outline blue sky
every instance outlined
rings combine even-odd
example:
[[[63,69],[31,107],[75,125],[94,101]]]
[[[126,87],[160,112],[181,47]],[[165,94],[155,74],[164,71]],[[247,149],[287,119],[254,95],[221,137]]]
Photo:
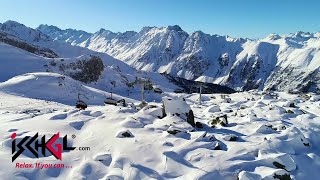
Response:
[[[198,30],[211,34],[228,35],[235,37],[243,37],[256,38],[263,37],[271,33],[277,33],[281,34],[299,31],[304,31],[313,32],[320,31],[320,0],[300,0],[192,0],[119,0],[2,0],[0,8],[0,23],[4,22],[8,20],[14,20],[34,28],[41,24],[46,24],[55,25],[61,28],[72,28],[84,30],[90,32],[95,32],[102,28],[111,30],[116,32],[121,31],[132,30],[139,31],[144,26],[165,26],[179,24],[186,32],[192,32]]]

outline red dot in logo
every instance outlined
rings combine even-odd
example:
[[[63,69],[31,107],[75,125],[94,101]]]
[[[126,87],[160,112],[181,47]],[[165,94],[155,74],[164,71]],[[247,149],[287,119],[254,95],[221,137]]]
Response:
[[[17,134],[15,133],[14,132],[11,136],[11,139],[14,139],[15,138]]]

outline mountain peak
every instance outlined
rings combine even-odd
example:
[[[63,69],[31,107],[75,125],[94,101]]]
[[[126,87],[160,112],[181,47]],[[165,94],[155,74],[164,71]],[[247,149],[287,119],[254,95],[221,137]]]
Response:
[[[45,33],[46,34],[57,31],[62,31],[61,29],[55,26],[51,25],[44,24],[40,24],[36,29],[40,31]]]
[[[107,30],[103,28],[99,28],[101,29],[97,32],[103,32]]]
[[[26,26],[22,24],[12,20],[9,20],[3,23],[4,26],[15,27],[26,27]]]
[[[66,29],[65,31],[73,33],[81,34],[92,35],[91,33],[81,30],[74,29],[70,28]]]
[[[178,25],[174,25],[172,26],[168,26],[167,28],[168,30],[179,31],[183,31],[181,27]]]
[[[154,27],[148,26],[146,26],[142,28],[140,32],[140,33],[144,33],[149,31],[154,28],[156,27],[152,26]]]
[[[138,33],[134,31],[127,31],[123,33],[118,33],[121,37],[125,37],[129,38],[136,35]]]
[[[8,20],[2,24],[15,24],[24,25],[16,21],[11,20]]]
[[[271,34],[266,37],[266,39],[271,40],[277,40],[281,38],[282,37],[278,34],[274,33]]]
[[[212,36],[208,34],[207,34],[202,31],[199,30],[194,32],[191,34],[191,36],[196,37],[208,36]]]
[[[105,34],[115,34],[115,33],[109,30],[103,29],[105,28],[99,28],[101,29],[97,32],[96,33],[100,34],[104,33]]]
[[[310,38],[314,37],[314,34],[309,32],[297,31],[299,32],[291,33],[288,35],[287,36],[287,37],[296,38]]]

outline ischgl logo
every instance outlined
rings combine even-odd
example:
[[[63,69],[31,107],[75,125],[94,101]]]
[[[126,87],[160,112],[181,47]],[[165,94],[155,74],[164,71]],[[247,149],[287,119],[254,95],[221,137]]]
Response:
[[[46,156],[46,150],[47,150],[57,159],[62,160],[62,152],[65,151],[70,151],[75,149],[77,147],[68,147],[67,140],[67,135],[63,136],[62,144],[57,142],[59,138],[59,131],[58,133],[53,135],[47,142],[45,136],[46,135],[42,136],[40,143],[38,137],[38,133],[31,137],[32,136],[26,136],[18,142],[16,144],[16,133],[12,133],[11,138],[13,139],[12,144],[12,154],[13,154],[12,158],[12,162],[14,162],[24,151],[28,151],[32,153],[36,158],[39,158],[39,151],[37,150],[41,149],[42,156]]]

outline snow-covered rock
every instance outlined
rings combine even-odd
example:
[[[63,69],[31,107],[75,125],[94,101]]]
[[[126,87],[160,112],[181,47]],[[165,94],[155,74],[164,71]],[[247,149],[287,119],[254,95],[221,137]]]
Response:
[[[226,113],[225,115],[217,117],[208,121],[209,126],[213,128],[217,126],[226,126],[228,125],[228,121]]]
[[[123,131],[119,131],[116,136],[118,138],[129,138],[134,137],[134,136],[130,130],[121,130]]]
[[[187,104],[184,98],[180,97],[163,97],[162,100],[164,106],[165,112],[167,115],[184,114],[189,113],[190,109],[191,111],[190,105]]]
[[[157,105],[149,104],[148,105],[141,109],[140,111],[144,113],[145,114],[151,115],[155,117],[161,118],[164,117],[164,113],[163,115],[164,112],[163,107]]]
[[[312,95],[309,100],[315,102],[320,100],[320,95]]]
[[[274,133],[277,129],[273,127],[274,126],[267,124],[263,124],[265,125],[261,125],[256,131],[256,133],[260,133],[265,134]]]
[[[269,165],[273,164],[275,167],[284,169],[289,172],[294,170],[297,168],[296,164],[290,155],[286,154],[272,153],[272,152],[260,150],[258,154],[258,158],[261,159],[268,161],[271,164]]]
[[[255,169],[255,173],[260,175],[263,178],[261,179],[270,180],[287,179],[291,179],[290,175],[287,171],[280,169],[276,169],[268,167],[264,167],[260,166],[256,168]]]

